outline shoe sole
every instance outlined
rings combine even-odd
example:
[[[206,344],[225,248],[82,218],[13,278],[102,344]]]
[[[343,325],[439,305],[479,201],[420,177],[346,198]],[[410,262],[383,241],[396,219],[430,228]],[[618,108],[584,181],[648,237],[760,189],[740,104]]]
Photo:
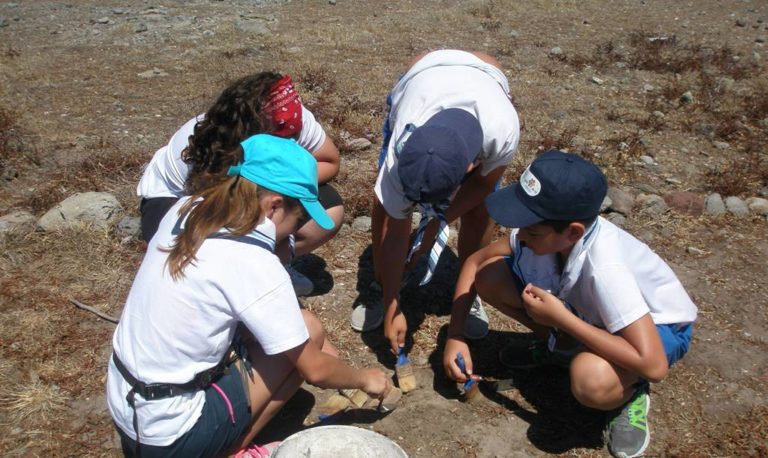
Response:
[[[378,321],[373,325],[366,326],[363,324],[362,326],[356,325],[352,322],[350,322],[350,325],[352,329],[358,332],[366,332],[374,330],[380,327],[383,323],[384,319],[383,314]]]

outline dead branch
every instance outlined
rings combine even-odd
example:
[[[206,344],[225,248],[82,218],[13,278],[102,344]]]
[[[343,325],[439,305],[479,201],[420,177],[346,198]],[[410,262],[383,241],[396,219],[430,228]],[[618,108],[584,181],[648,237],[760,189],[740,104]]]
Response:
[[[77,308],[83,309],[90,312],[107,321],[117,324],[119,321],[118,319],[100,311],[93,307],[84,304],[74,299],[69,298],[70,302],[74,304]]]

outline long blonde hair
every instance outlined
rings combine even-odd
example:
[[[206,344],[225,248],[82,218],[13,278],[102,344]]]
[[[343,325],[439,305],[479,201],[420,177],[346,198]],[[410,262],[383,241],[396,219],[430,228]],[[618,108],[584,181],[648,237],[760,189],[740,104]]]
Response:
[[[190,198],[179,210],[179,218],[187,217],[183,231],[177,235],[171,247],[161,249],[169,253],[166,263],[172,278],[176,280],[184,277],[184,269],[197,260],[196,253],[207,237],[218,232],[221,228],[225,228],[234,236],[243,236],[253,231],[259,222],[261,215],[261,199],[267,194],[277,194],[237,175],[235,175],[215,185],[193,194]],[[299,200],[283,195],[285,209],[290,211],[300,206]]]

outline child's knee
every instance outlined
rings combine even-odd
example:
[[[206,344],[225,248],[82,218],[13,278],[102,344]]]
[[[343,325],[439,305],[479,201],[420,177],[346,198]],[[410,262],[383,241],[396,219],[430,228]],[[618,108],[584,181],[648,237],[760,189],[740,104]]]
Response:
[[[610,363],[594,354],[587,352],[582,352],[573,359],[570,368],[571,392],[578,402],[588,407],[604,410],[615,403],[623,394],[620,378],[617,376]]]
[[[303,318],[309,334],[311,342],[319,349],[322,350],[325,340],[325,331],[322,324],[317,316],[311,312],[305,309],[302,309]]]

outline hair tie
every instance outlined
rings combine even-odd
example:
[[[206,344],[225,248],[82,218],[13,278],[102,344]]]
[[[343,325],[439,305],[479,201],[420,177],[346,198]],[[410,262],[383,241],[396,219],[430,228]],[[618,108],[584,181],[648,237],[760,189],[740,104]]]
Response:
[[[233,165],[229,167],[227,174],[229,176],[240,175],[242,164],[243,163],[238,163],[237,165]]]

